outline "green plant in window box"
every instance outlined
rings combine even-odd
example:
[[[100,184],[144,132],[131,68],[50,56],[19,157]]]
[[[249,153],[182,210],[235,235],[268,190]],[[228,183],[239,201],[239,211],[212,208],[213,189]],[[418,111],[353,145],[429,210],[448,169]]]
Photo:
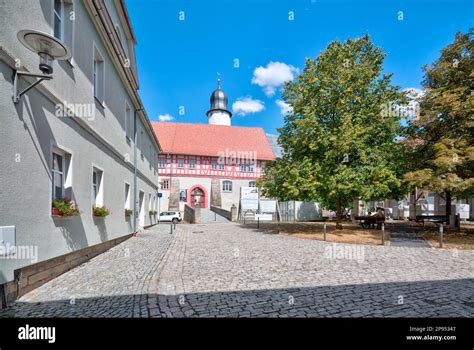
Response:
[[[60,216],[65,217],[72,216],[76,216],[80,215],[80,212],[77,206],[74,201],[67,197],[66,197],[62,199],[54,199],[52,202],[52,215],[55,216]]]
[[[153,210],[150,210],[149,213],[150,216],[153,216],[157,214],[157,211]]]
[[[133,210],[131,209],[125,209],[125,216],[129,217],[132,216],[133,212]]]
[[[98,217],[105,217],[109,215],[110,214],[110,210],[104,206],[100,207],[93,207],[93,216]]]

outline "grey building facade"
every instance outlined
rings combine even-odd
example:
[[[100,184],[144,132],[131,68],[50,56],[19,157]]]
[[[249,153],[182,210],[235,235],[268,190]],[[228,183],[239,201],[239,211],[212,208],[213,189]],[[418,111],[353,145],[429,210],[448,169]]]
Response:
[[[140,227],[154,224],[155,218],[151,212],[157,207],[157,157],[160,147],[138,95],[138,80],[134,51],[135,39],[123,0],[39,0],[0,0],[0,150],[0,226],[15,226],[14,242],[2,242],[37,253],[23,255],[16,253],[0,255],[0,284],[13,280],[16,269],[128,235],[134,231],[133,216],[125,216],[125,209],[133,209],[135,191],[137,195],[137,220]],[[17,32],[24,29],[37,30],[58,38],[72,50],[72,60],[54,62],[53,80],[43,82],[26,93],[16,105],[12,102],[14,70],[38,72],[39,55],[26,49],[18,40]],[[80,215],[68,216],[56,216],[52,210],[53,198],[69,198],[80,211]],[[106,207],[111,214],[104,217],[93,216],[93,207]],[[134,186],[134,145],[136,139],[137,146],[136,190]],[[20,80],[20,90],[29,84],[27,78]]]

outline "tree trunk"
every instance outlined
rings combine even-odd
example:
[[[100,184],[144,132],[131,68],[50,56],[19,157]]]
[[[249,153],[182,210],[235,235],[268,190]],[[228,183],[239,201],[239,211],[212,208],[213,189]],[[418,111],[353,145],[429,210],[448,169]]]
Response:
[[[446,191],[446,201],[445,199],[446,205],[446,211],[447,221],[447,225],[448,227],[450,223],[451,209],[451,193],[450,191]]]
[[[341,200],[340,198],[336,198],[336,229],[342,229],[342,209]]]

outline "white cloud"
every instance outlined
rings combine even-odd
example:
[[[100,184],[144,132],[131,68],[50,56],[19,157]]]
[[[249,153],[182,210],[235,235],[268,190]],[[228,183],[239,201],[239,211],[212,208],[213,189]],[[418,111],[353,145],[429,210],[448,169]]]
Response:
[[[256,68],[253,73],[252,84],[256,84],[263,88],[265,94],[270,97],[274,95],[276,88],[283,84],[284,82],[293,80],[300,70],[293,66],[280,62],[269,62],[266,67],[261,66]]]
[[[165,115],[159,115],[158,117],[159,121],[163,122],[170,121],[174,119],[174,117],[168,114],[163,114]]]
[[[275,102],[278,106],[282,115],[286,115],[290,113],[292,110],[291,106],[282,100],[276,100]]]
[[[241,97],[237,99],[237,101],[232,104],[232,110],[234,114],[241,115],[245,115],[251,113],[256,113],[261,111],[264,110],[264,102],[263,102],[259,100],[252,99],[251,95],[245,97]]]

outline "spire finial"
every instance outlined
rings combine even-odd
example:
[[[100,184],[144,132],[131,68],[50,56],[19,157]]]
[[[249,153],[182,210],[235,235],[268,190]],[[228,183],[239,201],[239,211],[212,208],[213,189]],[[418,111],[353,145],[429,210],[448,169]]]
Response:
[[[221,82],[220,78],[220,74],[221,73],[217,72],[217,76],[218,80],[217,78],[218,85],[218,89],[220,89],[220,80]]]

